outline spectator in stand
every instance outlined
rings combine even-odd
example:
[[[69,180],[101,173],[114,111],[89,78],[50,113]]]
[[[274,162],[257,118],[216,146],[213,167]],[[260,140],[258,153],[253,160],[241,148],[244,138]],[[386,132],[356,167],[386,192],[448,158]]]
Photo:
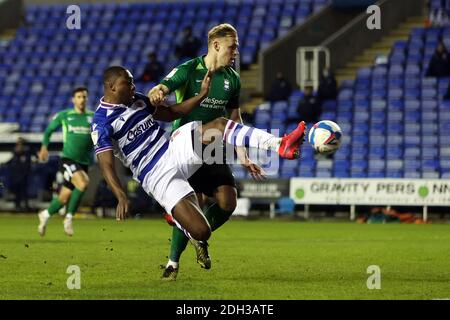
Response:
[[[306,86],[304,89],[304,94],[303,98],[299,102],[298,109],[298,113],[299,119],[308,123],[315,123],[319,121],[321,113],[321,105],[318,100],[314,95],[312,86]]]
[[[155,83],[160,81],[163,75],[164,71],[164,69],[161,63],[157,60],[157,55],[153,52],[152,52],[148,54],[148,62],[145,67],[143,74],[141,75],[139,79],[144,82],[155,82]]]
[[[336,100],[337,96],[337,82],[333,74],[330,70],[329,67],[325,67],[320,78],[319,86],[318,91],[318,97],[319,103],[321,103],[326,100]]]
[[[279,101],[288,100],[288,99],[292,92],[292,87],[289,81],[286,79],[281,71],[278,71],[276,77],[276,78],[273,83],[272,83],[270,92],[267,98],[267,100],[272,102]]]
[[[449,19],[449,18],[448,14],[446,10],[448,0],[441,0],[440,2],[440,6],[437,8],[432,8],[431,5],[431,1],[428,1],[427,5],[428,7],[429,14],[428,16],[427,27],[440,27],[448,25]]]
[[[443,95],[443,100],[450,100],[450,82],[447,88],[447,90],[444,96]]]
[[[432,57],[429,64],[428,69],[425,76],[432,77],[446,77],[450,76],[450,57],[448,52],[443,42],[439,42],[435,52]]]
[[[191,26],[188,26],[184,28],[182,36],[180,42],[175,45],[175,53],[176,57],[180,60],[193,59],[191,58],[197,57],[198,53],[201,43],[199,39],[193,35]]]
[[[15,208],[16,212],[26,212],[30,211],[28,200],[28,178],[31,174],[32,154],[28,146],[23,138],[19,137],[17,140],[13,153],[13,158],[6,164],[9,168],[11,176],[11,180],[10,187],[12,192],[15,196]]]

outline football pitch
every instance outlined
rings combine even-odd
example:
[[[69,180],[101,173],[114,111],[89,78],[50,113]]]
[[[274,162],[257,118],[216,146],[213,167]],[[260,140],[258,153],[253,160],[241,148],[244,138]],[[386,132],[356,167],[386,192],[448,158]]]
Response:
[[[169,299],[174,300],[207,299],[217,300],[232,299],[281,300],[314,299],[450,299],[450,224],[408,225],[404,224],[364,225],[353,223],[336,223],[261,220],[257,221],[231,220],[214,234],[210,240],[211,270],[203,270],[196,263],[194,248],[189,245],[181,260],[181,266],[177,282],[162,281],[160,265],[166,263],[171,231],[163,219],[129,220],[121,223],[108,219],[74,220],[75,235],[70,238],[64,234],[61,217],[55,217],[50,221],[45,238],[40,238],[36,230],[38,221],[36,216],[0,216],[0,299]],[[80,273],[80,289],[68,289],[67,281],[74,274],[66,272],[70,265],[78,265]],[[368,266],[379,266],[379,289],[368,289],[367,283],[373,283],[373,273],[367,273]]]

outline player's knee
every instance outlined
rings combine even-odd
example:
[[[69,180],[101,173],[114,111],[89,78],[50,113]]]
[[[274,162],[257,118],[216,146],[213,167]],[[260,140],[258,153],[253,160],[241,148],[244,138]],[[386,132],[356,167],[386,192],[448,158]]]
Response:
[[[62,205],[66,205],[68,202],[69,197],[65,196],[59,196],[58,198],[60,202]]]
[[[218,204],[220,208],[224,211],[231,213],[236,209],[237,204],[237,200],[235,199],[227,199],[224,201],[219,201]]]
[[[235,188],[231,188],[227,186],[225,187],[218,187],[218,191],[215,195],[215,199],[216,197],[217,204],[222,210],[231,214],[236,209],[237,203],[237,192]]]
[[[84,192],[87,188],[89,184],[89,178],[87,178],[83,181],[82,186]]]
[[[209,226],[207,224],[203,224],[198,226],[191,232],[191,236],[196,240],[200,241],[204,241],[208,240],[211,235],[211,231]]]
[[[214,120],[214,127],[222,131],[224,130],[228,120],[227,119],[223,117],[219,117]]]
[[[211,235],[211,230],[209,226],[205,226],[207,227],[202,228],[200,233],[199,236],[199,240],[204,241],[205,241],[209,239]]]
[[[83,192],[87,189],[89,182],[89,178],[86,177],[82,179],[81,180],[77,185],[76,188]]]

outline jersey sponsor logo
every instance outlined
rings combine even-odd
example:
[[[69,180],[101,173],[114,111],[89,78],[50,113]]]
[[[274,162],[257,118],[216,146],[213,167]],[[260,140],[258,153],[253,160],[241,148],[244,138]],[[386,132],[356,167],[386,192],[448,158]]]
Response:
[[[228,79],[224,79],[224,90],[229,91],[230,89],[230,81]]]
[[[153,123],[152,119],[148,119],[148,120],[143,123],[142,123],[136,127],[136,129],[129,131],[127,135],[127,140],[131,142],[133,141],[139,136],[148,130]]]
[[[213,109],[221,109],[225,107],[228,102],[228,100],[224,100],[213,98],[206,97],[201,103],[200,106],[203,107]]]
[[[68,131],[77,134],[90,134],[90,128],[88,127],[77,126],[73,126],[69,125],[68,127]]]
[[[177,71],[178,69],[179,68],[174,68],[165,78],[165,80],[167,80],[173,77]]]
[[[99,134],[98,131],[92,131],[91,136],[92,140],[94,145],[97,145],[98,139]],[[95,130],[95,127],[94,128]]]

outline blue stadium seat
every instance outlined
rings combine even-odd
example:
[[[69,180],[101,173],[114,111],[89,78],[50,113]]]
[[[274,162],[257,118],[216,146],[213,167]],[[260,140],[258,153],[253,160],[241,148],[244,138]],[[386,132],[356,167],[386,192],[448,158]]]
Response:
[[[0,120],[5,121],[20,121],[21,128],[38,133],[48,121],[48,115],[68,105],[70,92],[74,85],[83,84],[88,86],[93,97],[102,95],[100,84],[103,69],[112,63],[123,63],[138,74],[144,68],[147,51],[158,51],[167,72],[179,62],[171,58],[173,43],[160,43],[152,35],[164,31],[174,40],[179,30],[190,20],[196,21],[194,28],[201,37],[212,24],[228,20],[239,28],[241,47],[241,64],[245,66],[254,63],[259,50],[268,46],[275,37],[280,37],[299,21],[303,21],[315,9],[330,2],[323,0],[282,0],[270,1],[243,0],[239,1],[210,1],[201,5],[193,2],[126,4],[88,4],[82,6],[87,15],[82,33],[58,29],[57,24],[65,21],[61,17],[65,6],[49,6],[35,7],[27,12],[28,19],[41,28],[19,28],[16,37],[0,56],[4,63],[0,67]],[[450,27],[425,29],[417,27],[411,31],[408,41],[396,41],[392,47],[388,64],[384,66],[376,65],[358,70],[356,79],[342,82],[337,101],[324,101],[322,116],[337,122],[343,130],[345,142],[334,156],[335,162],[331,169],[315,162],[312,148],[305,144],[301,170],[289,162],[282,162],[279,174],[287,177],[292,175],[330,177],[414,177],[433,176],[444,173],[439,166],[407,166],[408,161],[433,161],[446,156],[450,162],[450,101],[441,100],[450,83],[450,78],[435,78],[423,77],[436,43],[441,37],[450,44]],[[278,128],[281,132],[290,130],[288,119],[297,117],[297,106],[302,94],[297,89],[287,101],[274,104],[268,110],[261,108],[254,112],[254,125],[264,128]],[[28,92],[27,97],[22,99],[14,96],[15,92]],[[119,39],[127,46],[119,48],[111,39]],[[93,47],[88,45],[93,41],[98,44]],[[246,172],[240,172],[241,177],[246,177]],[[404,168],[398,164],[404,160]]]

